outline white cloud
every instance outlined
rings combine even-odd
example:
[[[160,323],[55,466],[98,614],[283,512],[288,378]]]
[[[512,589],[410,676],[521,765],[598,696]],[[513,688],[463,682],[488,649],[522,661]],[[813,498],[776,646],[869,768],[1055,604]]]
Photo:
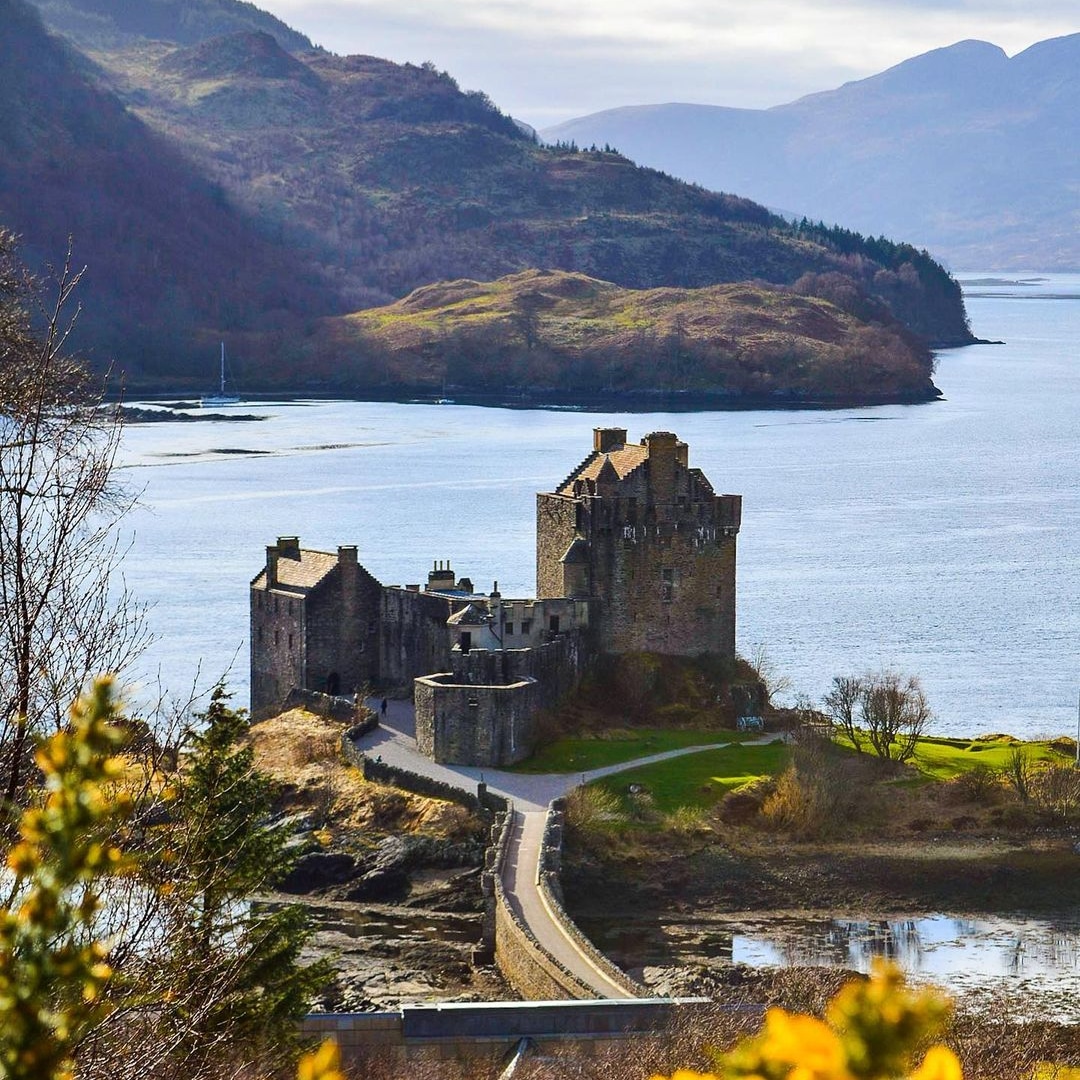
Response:
[[[536,125],[617,105],[677,100],[762,108],[874,73],[914,55],[967,38],[987,39],[1013,55],[1034,42],[1080,29],[1075,0],[757,0],[565,0],[272,0],[260,4],[334,52],[375,54],[397,60],[429,60],[451,72],[464,87],[486,90],[502,108]]]

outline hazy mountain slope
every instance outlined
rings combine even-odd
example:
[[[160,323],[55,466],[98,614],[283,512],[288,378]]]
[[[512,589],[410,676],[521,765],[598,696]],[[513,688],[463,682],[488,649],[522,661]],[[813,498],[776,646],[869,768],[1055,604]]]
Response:
[[[735,190],[768,205],[876,235],[902,236],[957,265],[989,268],[1061,268],[1080,266],[1080,34],[1042,42],[1009,60],[1002,50],[984,42],[966,41],[916,57],[878,75],[769,110],[740,110],[688,105],[628,107],[570,121],[541,133],[547,139],[575,140],[579,145],[608,142],[637,160],[716,189]]]
[[[79,298],[83,306],[77,343],[93,347],[99,360],[116,351],[131,371],[165,372],[175,364],[204,359],[209,382],[213,351],[198,334],[242,327],[245,317],[257,312],[260,325],[281,325],[295,320],[297,309],[319,307],[321,290],[288,249],[263,237],[216,185],[198,173],[181,153],[130,115],[114,97],[89,84],[63,45],[46,35],[35,12],[20,0],[0,0],[0,16],[4,45],[0,52],[0,222],[23,236],[23,254],[31,263],[62,262],[69,235],[74,239],[76,264],[89,266]]]
[[[115,46],[146,40],[158,40],[191,45],[220,35],[241,31],[258,31],[271,34],[283,48],[304,51],[313,47],[310,39],[289,27],[279,19],[241,0],[128,0],[33,0],[50,27],[77,40],[83,46]]]

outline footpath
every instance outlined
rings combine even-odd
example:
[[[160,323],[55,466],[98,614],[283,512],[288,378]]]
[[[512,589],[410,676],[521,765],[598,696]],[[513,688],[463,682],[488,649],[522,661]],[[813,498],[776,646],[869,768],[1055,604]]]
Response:
[[[437,764],[418,751],[415,738],[415,719],[411,701],[389,701],[386,715],[380,718],[380,727],[355,740],[359,750],[390,765],[473,792],[482,781],[488,789],[513,801],[515,812],[501,875],[502,885],[509,905],[534,938],[557,962],[594,991],[602,999],[630,999],[629,991],[611,979],[568,934],[561,920],[555,916],[539,886],[539,862],[549,803],[581,784],[647,764],[708,750],[722,749],[726,744],[708,744],[654,754],[611,766],[582,772],[555,774],[525,774],[496,769]],[[773,735],[754,741],[769,742]],[[377,709],[378,701],[367,703]]]

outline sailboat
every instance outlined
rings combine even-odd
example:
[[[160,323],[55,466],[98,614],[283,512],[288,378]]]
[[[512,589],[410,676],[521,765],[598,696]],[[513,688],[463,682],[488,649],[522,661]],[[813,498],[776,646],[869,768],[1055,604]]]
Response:
[[[225,346],[223,341],[221,345],[220,370],[220,388],[218,393],[204,395],[200,397],[200,407],[211,407],[238,404],[241,399],[237,396],[226,392],[225,353]]]

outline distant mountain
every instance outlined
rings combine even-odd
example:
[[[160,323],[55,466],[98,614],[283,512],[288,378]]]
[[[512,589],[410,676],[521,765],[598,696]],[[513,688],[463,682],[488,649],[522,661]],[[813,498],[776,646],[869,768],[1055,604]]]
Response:
[[[980,41],[966,41],[916,57],[875,76],[764,111],[683,104],[624,107],[572,120],[542,131],[544,140],[613,145],[639,162],[717,190],[733,190],[767,205],[872,235],[900,236],[958,267],[990,269],[1060,269],[1080,267],[1080,33],[1039,43],[1010,59],[999,47]]]
[[[479,92],[463,93],[449,75],[421,66],[293,48],[270,29],[250,29],[204,38],[185,19],[187,0],[153,0],[153,35],[136,16],[139,5],[108,4],[113,42],[65,24],[69,49],[44,35],[22,0],[0,0],[0,32],[9,35],[6,12],[15,14],[22,39],[0,61],[0,222],[19,229],[35,253],[57,255],[68,232],[92,251],[90,280],[101,290],[86,305],[108,313],[111,344],[142,379],[162,381],[190,368],[192,354],[220,335],[247,366],[239,373],[245,386],[284,385],[298,364],[309,374],[318,318],[385,304],[431,282],[467,278],[485,281],[537,267],[575,271],[631,288],[694,287],[754,279],[836,301],[857,319],[884,310],[927,341],[956,344],[971,341],[958,285],[932,260],[907,244],[866,239],[848,230],[790,224],[747,199],[707,192],[611,153],[544,148]],[[200,0],[199,9],[229,17],[262,15],[246,4]],[[65,0],[66,10],[101,15],[105,0]],[[25,125],[37,126],[19,144],[15,137]],[[125,314],[134,331],[123,336]]]
[[[425,286],[392,304],[321,324],[320,336],[329,338],[316,353],[361,354],[369,360],[359,371],[342,364],[336,378],[372,389],[372,379],[442,396],[605,403],[616,397],[623,403],[654,407],[660,394],[676,403],[705,402],[727,405],[842,404],[926,401],[939,395],[931,379],[933,363],[929,350],[901,328],[882,306],[860,318],[827,301],[760,284],[728,284],[699,289],[626,289],[579,274],[533,270],[488,282],[464,280]]]

